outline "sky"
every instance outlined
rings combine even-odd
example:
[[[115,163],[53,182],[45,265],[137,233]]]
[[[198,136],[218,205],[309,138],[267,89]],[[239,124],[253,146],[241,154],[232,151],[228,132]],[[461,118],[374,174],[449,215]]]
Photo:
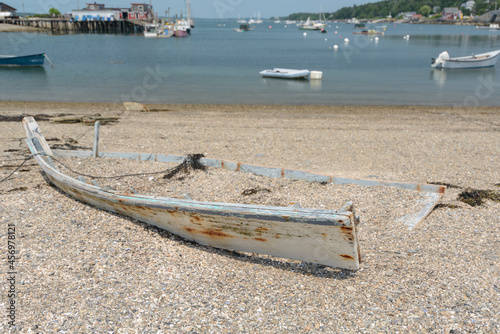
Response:
[[[241,18],[257,17],[259,13],[262,18],[282,16],[286,16],[293,13],[302,12],[310,12],[315,13],[320,11],[328,13],[333,12],[343,7],[348,6],[364,4],[370,2],[376,2],[380,0],[377,0],[272,0],[190,0],[191,3],[192,15],[197,18],[217,18],[222,19],[242,17]],[[67,13],[74,9],[84,8],[88,2],[104,3],[106,7],[115,7],[124,8],[129,7],[131,2],[142,2],[149,3],[150,0],[39,0],[5,0],[3,2],[17,9],[18,14],[23,14],[23,7],[25,12],[34,13],[48,13],[49,9],[53,7],[57,9],[62,13]],[[161,16],[165,15],[165,10],[170,7],[170,15],[186,13],[185,0],[151,0],[154,9]]]

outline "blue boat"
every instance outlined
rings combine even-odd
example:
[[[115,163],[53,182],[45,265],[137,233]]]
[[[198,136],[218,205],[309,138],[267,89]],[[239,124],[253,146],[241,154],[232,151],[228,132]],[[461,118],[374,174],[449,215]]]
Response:
[[[37,54],[21,56],[7,55],[0,55],[0,66],[43,66],[45,58],[46,57],[44,53],[40,54]]]

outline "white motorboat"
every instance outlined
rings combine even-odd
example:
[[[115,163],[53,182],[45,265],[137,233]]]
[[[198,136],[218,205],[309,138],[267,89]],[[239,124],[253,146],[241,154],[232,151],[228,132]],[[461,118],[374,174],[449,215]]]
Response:
[[[273,68],[274,69],[270,69],[259,72],[262,76],[267,77],[281,78],[288,79],[306,79],[310,76],[310,71],[306,69],[297,70],[295,69]]]
[[[497,56],[500,54],[500,50],[496,50],[485,53],[479,54],[474,54],[470,56],[456,57],[451,58],[446,51],[442,52],[436,59],[432,59],[431,67],[436,68],[447,68],[460,69],[477,68],[490,67],[495,66],[497,60]]]

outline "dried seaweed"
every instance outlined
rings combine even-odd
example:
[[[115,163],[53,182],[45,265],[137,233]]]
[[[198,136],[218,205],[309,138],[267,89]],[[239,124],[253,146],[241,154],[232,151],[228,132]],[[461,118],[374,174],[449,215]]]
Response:
[[[205,156],[202,154],[188,154],[182,163],[170,170],[171,171],[162,177],[165,179],[170,179],[181,172],[185,174],[189,174],[191,170],[206,170],[206,166],[201,163],[199,160]]]
[[[462,187],[455,185],[443,182],[428,182],[428,184],[438,185],[445,186],[449,188],[456,188],[461,189]]]
[[[498,202],[500,202],[500,193],[490,190],[467,189],[458,195],[458,200],[459,200],[471,206],[480,206],[484,204],[484,200],[487,199]]]
[[[438,204],[434,207],[434,211],[435,210],[443,208],[447,208],[454,209],[460,208],[460,206],[452,204],[446,204],[440,203]]]
[[[255,187],[253,188],[251,188],[243,190],[241,194],[245,196],[247,196],[258,193],[259,192],[271,192],[271,190],[267,188]]]

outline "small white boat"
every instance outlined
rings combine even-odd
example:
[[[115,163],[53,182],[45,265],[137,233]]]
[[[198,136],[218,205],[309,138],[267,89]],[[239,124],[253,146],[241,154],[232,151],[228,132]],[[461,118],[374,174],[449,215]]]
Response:
[[[309,16],[305,23],[301,24],[299,24],[298,28],[301,30],[319,30],[323,29],[326,25],[326,23],[319,21],[314,22],[310,20]]]
[[[310,76],[310,71],[306,69],[297,70],[295,69],[273,68],[274,69],[270,69],[259,72],[262,76],[267,77],[281,78],[290,79],[306,79]]]
[[[498,24],[491,24],[488,26],[476,26],[477,29],[483,29],[496,30],[500,30],[500,25]]]
[[[145,25],[143,33],[145,38],[156,38],[158,35],[158,28],[156,24],[149,24]]]
[[[495,66],[497,60],[497,56],[500,54],[500,50],[490,52],[468,56],[458,57],[451,58],[446,51],[442,52],[436,59],[432,59],[431,67],[436,68],[449,68],[460,69],[477,68],[490,67]]]

